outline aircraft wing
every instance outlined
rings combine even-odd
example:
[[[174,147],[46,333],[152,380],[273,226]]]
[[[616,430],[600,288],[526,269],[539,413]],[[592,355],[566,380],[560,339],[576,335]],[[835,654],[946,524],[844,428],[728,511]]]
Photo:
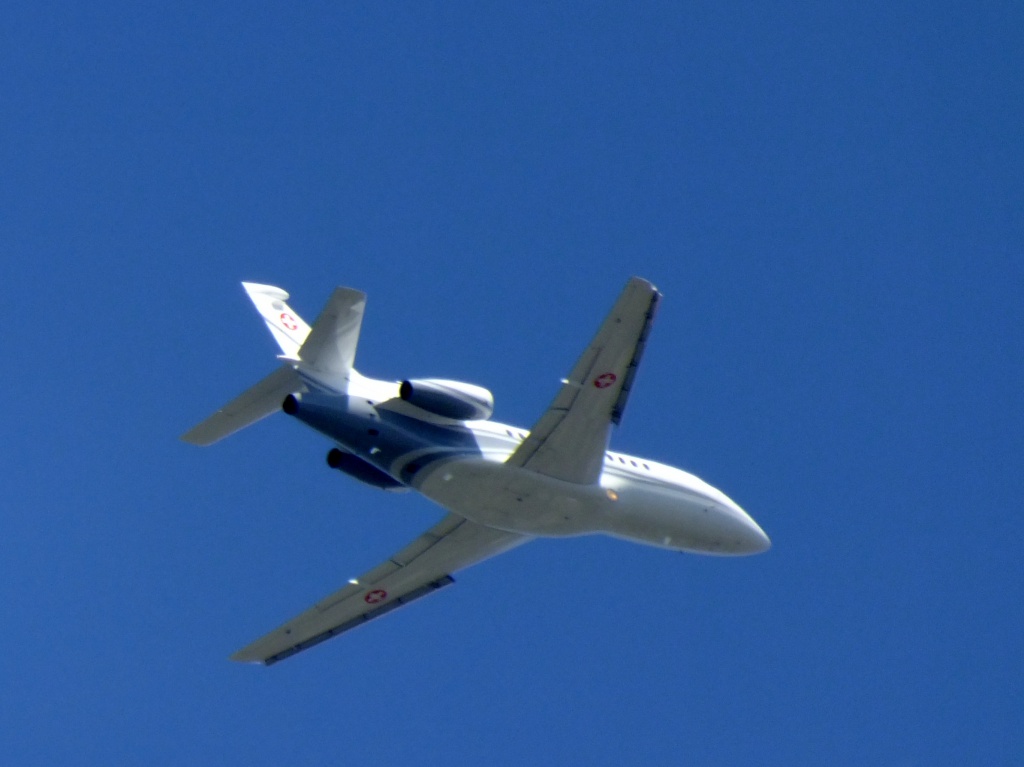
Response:
[[[549,408],[533,428],[527,438],[507,460],[508,465],[523,467],[554,478],[581,484],[590,484],[597,481],[601,473],[611,426],[620,422],[661,295],[652,284],[635,276],[630,280],[593,339],[576,364]]]
[[[232,660],[270,665],[383,615],[454,582],[451,573],[508,550],[529,540],[528,536],[491,529],[450,513],[436,525],[403,550],[280,627],[231,656]]]

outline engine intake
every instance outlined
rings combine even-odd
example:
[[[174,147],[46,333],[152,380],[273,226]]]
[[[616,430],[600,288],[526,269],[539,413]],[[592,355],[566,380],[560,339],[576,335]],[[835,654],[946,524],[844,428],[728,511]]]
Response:
[[[481,387],[466,383],[441,379],[414,379],[403,381],[400,386],[399,394],[402,400],[433,414],[454,420],[484,420],[489,418],[493,412],[494,401],[491,392]]]

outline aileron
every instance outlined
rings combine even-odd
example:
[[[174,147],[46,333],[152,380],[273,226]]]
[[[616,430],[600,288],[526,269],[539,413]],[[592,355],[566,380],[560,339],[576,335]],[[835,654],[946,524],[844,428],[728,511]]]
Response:
[[[402,606],[455,582],[449,574],[439,579],[426,584],[382,606],[352,618],[306,640],[297,643],[279,652],[261,659],[247,657],[242,651],[231,657],[233,660],[244,661],[257,660],[268,666],[292,656],[372,620],[382,616]]]
[[[528,536],[493,529],[476,524],[454,514],[448,514],[440,522],[395,555],[272,632],[234,654],[232,660],[270,664],[372,620],[454,582],[451,573],[505,551],[529,540]]]

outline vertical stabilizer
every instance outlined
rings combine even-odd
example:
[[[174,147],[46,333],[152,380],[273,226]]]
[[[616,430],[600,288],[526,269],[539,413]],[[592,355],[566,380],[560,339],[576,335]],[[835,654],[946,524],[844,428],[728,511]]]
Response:
[[[279,410],[286,395],[307,390],[307,385],[319,383],[340,391],[345,390],[351,373],[366,302],[366,294],[353,289],[338,287],[311,328],[285,303],[289,296],[287,292],[274,286],[243,282],[244,287],[283,352],[280,356],[285,364],[185,434],[182,440],[197,445],[209,445]]]
[[[311,332],[310,326],[285,303],[289,297],[288,293],[280,288],[273,286],[247,282],[242,282],[243,286],[283,352],[282,358],[298,361],[298,352]]]

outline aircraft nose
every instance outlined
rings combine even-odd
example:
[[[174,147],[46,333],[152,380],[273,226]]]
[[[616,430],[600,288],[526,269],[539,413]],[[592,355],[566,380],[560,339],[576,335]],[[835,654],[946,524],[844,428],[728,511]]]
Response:
[[[769,538],[759,526],[751,519],[747,516],[745,528],[738,539],[735,551],[739,554],[757,554],[768,550],[771,546],[771,542]]]
[[[771,546],[771,540],[760,527],[746,512],[733,502],[730,501],[723,509],[731,520],[730,526],[731,530],[729,552],[738,555],[751,555],[761,553],[768,550]]]

